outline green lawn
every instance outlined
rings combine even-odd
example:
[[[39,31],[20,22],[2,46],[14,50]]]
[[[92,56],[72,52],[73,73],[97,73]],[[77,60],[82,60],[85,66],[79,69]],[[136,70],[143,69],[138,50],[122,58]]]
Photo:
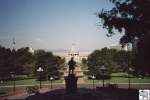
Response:
[[[105,83],[128,83],[128,77],[127,79],[128,74],[126,73],[113,73],[111,74],[112,78],[109,80],[105,80]],[[16,85],[39,85],[39,81],[36,81],[36,79],[27,79],[23,80],[18,80],[16,81]],[[143,79],[141,79],[133,77],[131,79],[130,77],[131,83],[150,83],[150,77],[146,77]],[[6,81],[8,82],[4,81],[6,82],[0,83],[0,86],[9,86],[13,85],[13,81]],[[53,83],[61,83],[64,81],[62,80],[53,80]],[[50,84],[50,81],[42,81],[42,84]],[[86,83],[91,83],[94,81],[90,80],[85,80]],[[95,83],[100,83],[103,81],[101,80],[95,80]]]
[[[126,73],[121,72],[123,73],[113,73],[111,74],[112,78],[109,80],[105,80],[106,83],[128,83],[129,82],[128,79],[128,74]],[[133,75],[130,75],[131,79],[130,77],[130,82],[133,83],[150,83],[150,77],[146,77],[142,79],[137,78],[132,76]],[[102,82],[102,80],[95,80],[96,83],[98,83]],[[91,83],[92,83],[92,80],[85,80],[86,82]]]
[[[16,81],[16,85],[38,85],[39,83],[40,82],[35,80],[37,79],[27,79],[25,80],[18,80]],[[8,82],[4,81],[6,82],[0,83],[0,86],[4,86],[13,85],[13,81],[6,81]],[[62,80],[53,80],[53,83],[62,83],[64,81]],[[50,81],[42,81],[42,84],[50,84]]]
[[[118,77],[113,77],[109,80],[105,80],[106,83],[128,83],[128,78]],[[134,78],[130,78],[130,82],[133,83],[150,83],[150,78],[147,77],[143,79]],[[90,83],[94,82],[91,80],[85,80],[86,82]],[[96,83],[98,83],[102,82],[102,80],[95,80]]]
[[[148,77],[143,78],[145,79],[134,78],[130,78],[130,81],[133,83],[150,83],[150,78]],[[115,83],[119,82],[122,83],[120,82],[124,83],[128,82],[128,78],[124,78],[120,77],[116,78],[117,77],[113,77],[110,81]]]
[[[120,72],[118,73],[112,73],[111,76],[114,77],[119,77],[128,76],[128,73]]]

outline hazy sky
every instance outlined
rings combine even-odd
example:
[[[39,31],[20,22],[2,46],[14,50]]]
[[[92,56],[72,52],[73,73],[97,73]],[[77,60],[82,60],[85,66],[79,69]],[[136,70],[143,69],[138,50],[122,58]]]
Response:
[[[108,38],[106,35],[107,31],[103,29],[99,26],[97,25],[100,25],[100,20],[94,13],[100,12],[102,8],[107,9],[111,9],[112,5],[109,1],[110,0],[0,0],[0,45],[7,47],[12,47],[12,38],[15,37],[16,43],[16,48],[25,47],[25,46],[29,46],[35,49],[48,49],[46,50],[55,49],[66,49],[70,48],[71,44],[75,43],[80,50],[91,50],[100,48],[114,44],[117,44],[120,36],[118,35]]]

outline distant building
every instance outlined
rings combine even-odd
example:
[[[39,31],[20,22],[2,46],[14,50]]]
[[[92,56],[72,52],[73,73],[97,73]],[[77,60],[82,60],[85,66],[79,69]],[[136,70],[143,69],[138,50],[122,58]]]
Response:
[[[82,59],[84,58],[87,59],[89,54],[92,52],[88,51],[79,51],[75,44],[72,44],[71,48],[68,50],[62,50],[58,51],[60,50],[54,51],[53,50],[54,55],[57,55],[63,58],[65,58],[66,62],[65,70],[63,71],[64,75],[64,77],[68,76],[69,69],[68,65],[68,61],[72,58],[70,57],[74,57],[74,59],[77,63],[75,69],[75,73],[78,78],[79,76],[79,81],[78,82],[82,83],[83,81],[84,73],[83,75],[84,70],[80,67],[82,67],[80,63],[82,63]]]
[[[75,44],[72,44],[71,48],[68,52],[68,55],[66,57],[67,62],[73,57],[76,62],[80,62],[79,51],[77,49]]]
[[[108,48],[110,49],[114,49],[119,50],[123,50],[127,51],[128,50],[127,46],[123,47],[120,45],[113,45]]]
[[[59,56],[65,58],[66,62],[67,62],[72,58],[70,57],[74,57],[74,59],[77,63],[81,63],[83,58],[87,59],[89,54],[92,52],[88,51],[79,51],[76,46],[75,44],[72,44],[71,48],[69,49],[71,50],[67,50],[57,51],[58,52],[53,51],[54,54]]]
[[[29,48],[29,52],[33,54],[34,54],[34,49],[30,47]]]

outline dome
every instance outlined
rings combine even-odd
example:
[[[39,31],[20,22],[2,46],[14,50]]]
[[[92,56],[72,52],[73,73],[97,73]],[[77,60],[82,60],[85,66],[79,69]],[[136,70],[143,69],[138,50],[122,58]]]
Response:
[[[34,52],[33,48],[29,47],[29,52],[33,54]]]
[[[69,55],[79,55],[79,51],[77,51],[75,43],[74,45],[73,43],[69,52]]]

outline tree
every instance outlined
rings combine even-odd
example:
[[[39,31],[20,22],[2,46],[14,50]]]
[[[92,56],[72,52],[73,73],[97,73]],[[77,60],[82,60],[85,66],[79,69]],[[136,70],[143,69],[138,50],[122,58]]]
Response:
[[[58,56],[53,56],[53,60],[51,62],[53,63],[49,63],[48,69],[47,69],[49,77],[50,76],[57,77],[61,78],[59,77],[62,76],[63,73],[63,69],[65,65],[65,59]]]
[[[107,36],[111,36],[116,33],[115,32],[114,30],[118,30],[118,32],[123,33],[124,33],[123,37],[120,39],[120,43],[123,45],[127,44],[125,43],[130,43],[135,44],[136,41],[136,46],[137,52],[134,66],[136,71],[139,72],[149,73],[150,75],[150,51],[149,53],[150,49],[150,12],[149,14],[150,7],[150,0],[108,0],[115,5],[111,10],[107,11],[102,10],[102,12],[98,14],[98,17],[102,19],[103,23],[103,28],[105,28],[109,31],[108,32]]]
[[[0,46],[0,78],[10,79],[10,72],[15,72],[16,75],[35,75],[37,74],[37,70],[40,66],[41,67],[45,70],[42,73],[43,79],[47,79],[47,75],[56,76],[60,77],[62,75],[63,69],[65,65],[65,59],[58,56],[53,55],[52,52],[47,52],[43,50],[38,50],[33,54],[29,51],[29,47],[26,47],[15,50],[11,50],[4,47]]]
[[[61,71],[64,67],[65,63],[65,59],[62,59],[62,58],[58,56],[55,56],[51,53],[53,52],[47,52],[43,50],[37,50],[34,55],[35,57],[35,62],[36,60],[35,65],[35,74],[37,74],[37,71],[36,70],[40,67],[42,67],[44,71],[42,73],[42,78],[45,79],[46,79],[51,76],[56,77],[56,76],[59,77],[63,74],[62,73]]]
[[[87,59],[86,58],[82,58],[82,69],[86,70],[87,68]]]
[[[110,54],[108,53],[108,49],[106,48],[104,48],[100,50],[96,50],[89,55],[87,60],[88,64],[87,62],[89,73],[87,74],[91,75],[95,75],[97,78],[102,76],[103,73],[101,72],[100,68],[103,64],[107,69],[107,75],[108,77],[110,73],[109,73],[111,69],[111,63],[112,65],[111,60],[112,62]]]
[[[131,62],[129,62],[131,58],[130,57],[130,51],[120,50],[119,52],[118,50],[114,56],[114,62],[116,62],[118,67],[116,68],[119,70],[126,72],[128,72],[128,68],[130,64],[131,66]]]
[[[87,64],[87,60],[84,58],[82,58],[82,64],[85,65]]]
[[[28,51],[29,49],[28,47],[24,48],[21,48],[17,50],[11,50],[4,47],[0,47],[0,76],[7,79],[10,77],[10,73],[13,72],[15,72],[16,75],[20,75],[25,74],[27,75],[33,73],[32,71],[33,67],[32,69],[33,66],[29,64],[32,64],[33,63],[32,54]]]
[[[10,76],[10,72],[12,71],[11,65],[10,67],[11,60],[10,55],[11,57],[11,50],[10,49],[6,49],[5,47],[0,46],[0,78],[7,78]]]
[[[88,74],[92,75],[93,74],[97,76],[100,76],[102,74],[100,70],[100,68],[103,64],[106,68],[108,73],[108,75],[113,72],[128,72],[128,68],[130,64],[131,66],[130,58],[131,60],[130,52],[131,54],[131,51],[119,50],[104,48],[100,49],[102,50],[96,50],[89,55],[87,61],[88,70],[89,70]]]
[[[15,65],[16,69],[15,67],[16,74],[22,74],[26,75],[33,74],[33,69],[35,65],[34,62],[35,64],[34,58],[33,60],[33,56],[31,52],[29,52],[29,47],[24,47],[26,48],[21,48],[16,51],[16,57],[14,58],[15,60]]]

